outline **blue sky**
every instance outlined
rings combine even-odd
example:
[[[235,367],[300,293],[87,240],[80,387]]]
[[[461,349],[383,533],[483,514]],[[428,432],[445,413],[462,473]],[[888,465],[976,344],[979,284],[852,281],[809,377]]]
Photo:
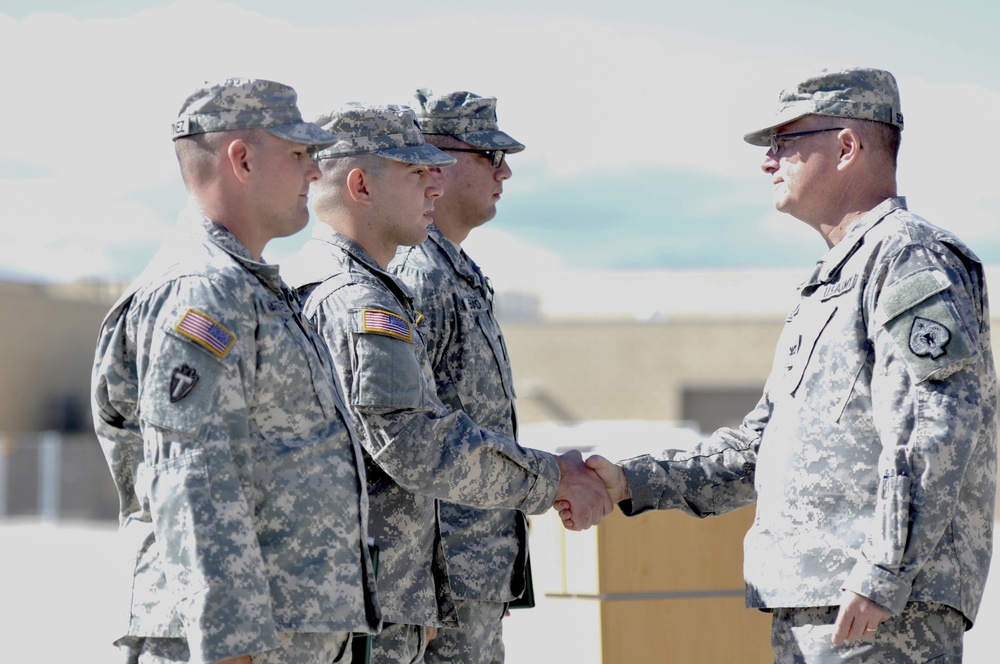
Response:
[[[495,220],[472,235],[468,248],[498,281],[536,267],[574,271],[718,270],[773,267],[807,270],[826,248],[815,231],[773,210],[769,182],[758,169],[763,153],[740,139],[771,113],[779,88],[798,75],[826,66],[862,65],[889,68],[899,78],[906,121],[899,182],[913,210],[962,235],[987,263],[1000,263],[1000,211],[995,154],[1000,153],[1000,47],[994,33],[1000,11],[988,2],[863,2],[632,2],[395,2],[368,3],[181,0],[57,2],[6,0],[0,9],[1,123],[7,130],[0,156],[0,276],[61,281],[83,278],[129,279],[141,268],[172,225],[185,200],[166,128],[184,97],[203,80],[239,75],[276,79],[295,86],[307,118],[347,101],[407,104],[417,86],[498,96],[500,124],[529,148],[510,159],[513,171]],[[264,256],[279,263],[306,238],[304,234],[270,245]]]

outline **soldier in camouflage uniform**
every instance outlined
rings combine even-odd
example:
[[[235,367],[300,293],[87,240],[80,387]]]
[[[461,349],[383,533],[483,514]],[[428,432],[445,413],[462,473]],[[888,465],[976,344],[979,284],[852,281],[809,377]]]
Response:
[[[292,88],[268,80],[232,79],[198,88],[184,103],[173,129],[176,152],[191,200],[177,233],[112,309],[101,326],[93,375],[93,407],[95,427],[119,493],[121,534],[134,549],[129,617],[118,643],[130,663],[205,662],[315,664],[350,661],[351,632],[375,632],[381,624],[366,543],[367,499],[360,446],[332,371],[330,354],[300,313],[298,300],[260,255],[269,239],[299,231],[308,222],[307,191],[320,173],[308,150],[333,143],[336,137],[301,119]]]
[[[352,104],[317,118],[317,123],[339,136],[340,141],[318,153],[323,176],[315,188],[314,210],[317,220],[313,235],[295,261],[295,272],[288,277],[304,298],[304,311],[318,328],[332,352],[338,376],[363,439],[370,494],[370,531],[381,551],[378,585],[386,626],[373,642],[373,662],[422,662],[426,646],[425,627],[456,626],[456,616],[442,548],[437,498],[477,505],[541,513],[566,494],[584,510],[573,527],[584,528],[614,508],[599,478],[589,473],[578,454],[562,457],[520,447],[510,437],[478,427],[464,412],[449,409],[439,400],[423,342],[423,331],[409,292],[385,270],[399,246],[424,241],[431,211],[442,190],[436,169],[454,163],[454,159],[424,142],[411,109],[400,106],[377,107]]]
[[[395,275],[414,292],[415,306],[423,316],[424,340],[433,369],[439,397],[451,409],[464,411],[478,426],[517,438],[513,377],[503,337],[494,313],[492,285],[460,245],[472,230],[493,218],[504,181],[513,175],[504,155],[521,151],[525,147],[497,127],[496,99],[462,91],[436,96],[422,88],[416,94],[415,114],[426,140],[457,158],[457,164],[441,171],[446,194],[436,201],[428,241],[402,250],[390,267]],[[498,664],[505,659],[501,624],[509,602],[522,596],[526,589],[527,531],[526,516],[517,510],[482,510],[454,503],[442,503],[441,514],[444,547],[461,627],[443,629],[427,648],[426,662],[462,662],[468,664]]]
[[[777,115],[765,128],[746,135],[745,141],[768,149],[762,168],[772,178],[776,207],[818,229],[830,248],[800,288],[800,301],[788,317],[762,399],[738,429],[720,429],[693,450],[642,456],[613,465],[598,457],[587,461],[603,474],[626,515],[652,509],[677,509],[703,517],[756,502],[756,518],[744,542],[748,606],[773,611],[772,640],[777,662],[961,662],[964,632],[976,619],[990,562],[997,471],[996,380],[990,337],[987,292],[982,263],[960,239],[910,212],[896,192],[896,159],[903,122],[896,81],[888,71],[858,68],[820,73],[782,91]]]

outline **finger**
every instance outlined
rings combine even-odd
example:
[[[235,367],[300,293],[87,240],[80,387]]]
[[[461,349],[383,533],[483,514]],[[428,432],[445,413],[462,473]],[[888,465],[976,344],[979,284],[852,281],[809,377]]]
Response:
[[[842,609],[839,613],[835,624],[835,630],[832,639],[832,643],[837,646],[842,645],[848,638],[850,623],[844,611]]]

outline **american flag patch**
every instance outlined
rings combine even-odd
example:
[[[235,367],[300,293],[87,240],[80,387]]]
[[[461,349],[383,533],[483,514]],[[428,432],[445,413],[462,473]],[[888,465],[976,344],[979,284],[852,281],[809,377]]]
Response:
[[[371,332],[384,334],[412,342],[412,334],[409,322],[397,315],[388,311],[365,309],[362,313],[362,328],[364,332]]]
[[[225,356],[235,339],[231,333],[211,318],[194,309],[188,309],[175,329],[183,335],[208,349],[220,358]]]

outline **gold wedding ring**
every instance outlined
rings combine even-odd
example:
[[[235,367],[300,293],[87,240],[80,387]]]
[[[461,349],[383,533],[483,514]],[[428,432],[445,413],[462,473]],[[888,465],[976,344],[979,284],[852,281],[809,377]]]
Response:
[[[878,627],[877,625],[875,628],[867,627],[865,629],[866,632],[870,632],[873,633],[877,631]]]

